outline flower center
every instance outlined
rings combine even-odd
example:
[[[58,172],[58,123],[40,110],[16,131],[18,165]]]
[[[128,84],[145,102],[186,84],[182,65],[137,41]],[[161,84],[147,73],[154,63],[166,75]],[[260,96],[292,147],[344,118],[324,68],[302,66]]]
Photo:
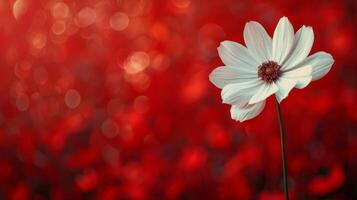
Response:
[[[258,75],[261,79],[267,83],[271,83],[277,80],[281,74],[280,68],[282,67],[277,63],[273,61],[267,61],[263,63],[258,67]]]

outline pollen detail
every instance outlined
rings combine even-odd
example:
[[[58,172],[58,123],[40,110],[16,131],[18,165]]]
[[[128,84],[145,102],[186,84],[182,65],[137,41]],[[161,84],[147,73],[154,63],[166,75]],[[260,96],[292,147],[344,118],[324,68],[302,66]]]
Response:
[[[275,81],[280,77],[281,73],[280,69],[281,67],[279,64],[273,61],[267,61],[263,63],[258,67],[258,75],[261,79],[262,80],[267,83],[271,83]]]

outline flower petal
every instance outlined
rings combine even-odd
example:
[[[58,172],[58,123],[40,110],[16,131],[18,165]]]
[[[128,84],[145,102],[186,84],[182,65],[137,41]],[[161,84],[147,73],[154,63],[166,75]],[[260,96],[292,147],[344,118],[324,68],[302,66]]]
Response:
[[[257,90],[263,83],[262,81],[258,79],[253,79],[255,80],[250,80],[245,82],[239,83],[229,84],[224,87],[221,92],[221,96],[223,101],[223,103],[229,104],[238,103],[243,105],[247,103]]]
[[[308,27],[304,26],[303,27],[299,29],[295,36],[293,45],[289,54],[286,61],[282,64],[282,68],[287,70],[291,69],[306,59],[306,58],[310,52],[314,41],[314,35],[312,27]]]
[[[223,41],[219,47],[217,48],[218,50],[219,55],[223,63],[228,66],[235,66],[240,67],[240,66],[244,67],[248,67],[247,71],[248,70],[255,72],[257,71],[257,68],[260,64],[251,54],[246,47],[245,47],[238,43],[230,41]]]
[[[212,71],[210,75],[209,76],[209,80],[216,86],[221,89],[228,84],[245,82],[250,80],[254,78],[254,79],[258,78],[257,73],[253,73],[246,70],[246,68],[242,67],[241,67],[221,66],[223,67],[218,67]]]
[[[261,101],[261,102],[254,104],[248,104],[244,106],[234,105],[233,104],[230,111],[231,113],[231,118],[238,121],[242,122],[253,118],[260,114],[264,108],[265,106],[265,101]]]
[[[278,63],[281,64],[286,58],[293,44],[294,38],[294,32],[293,27],[289,21],[287,17],[282,17],[279,21],[279,22],[276,28],[273,36],[272,47],[272,59]]]
[[[298,68],[288,71],[283,72],[283,73],[281,76],[281,78],[285,78],[295,80],[296,82],[296,86],[294,87],[301,89],[305,87],[311,82],[312,78],[311,74],[312,72],[312,66],[308,64],[307,65],[303,65],[298,67]]]
[[[318,52],[310,56],[305,60],[303,64],[306,65],[311,65],[312,67],[312,79],[313,81],[317,80],[321,78],[327,74],[331,68],[334,62],[332,55],[321,51],[322,52]]]
[[[267,84],[263,83],[265,84],[261,85],[259,89],[255,93],[249,101],[249,104],[254,104],[264,100],[271,95],[277,91],[278,91],[278,88],[275,83],[271,83]]]
[[[253,21],[249,22],[245,25],[244,33],[244,37],[245,43],[249,51],[262,63],[267,60],[271,59],[272,40],[265,30],[262,25],[257,22]]]
[[[279,78],[275,83],[278,87],[279,89],[275,94],[277,99],[279,102],[279,103],[288,96],[289,93],[296,84],[296,81],[292,79],[283,78]]]
[[[312,78],[311,76],[307,77],[301,78],[298,79],[296,84],[295,87],[295,88],[302,89],[304,88],[311,82]]]

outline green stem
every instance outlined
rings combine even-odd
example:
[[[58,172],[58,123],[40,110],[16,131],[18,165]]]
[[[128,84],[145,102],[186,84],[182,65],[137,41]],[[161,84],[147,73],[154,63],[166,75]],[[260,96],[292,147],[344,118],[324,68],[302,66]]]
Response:
[[[285,128],[284,130],[282,115],[280,105],[276,98],[276,105],[278,114],[279,128],[280,126],[281,140],[282,155],[283,167],[283,183],[285,195],[285,199],[288,200],[289,200],[288,189],[288,180],[287,169],[286,156],[285,139]]]

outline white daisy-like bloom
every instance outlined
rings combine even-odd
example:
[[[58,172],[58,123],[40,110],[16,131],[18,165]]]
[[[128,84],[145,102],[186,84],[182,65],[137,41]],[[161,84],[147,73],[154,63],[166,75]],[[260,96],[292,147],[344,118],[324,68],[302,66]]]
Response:
[[[282,17],[279,21],[272,38],[267,33],[260,23],[253,21],[246,23],[244,30],[244,40],[247,47],[235,42],[229,41],[223,41],[218,48],[218,53],[224,65],[213,70],[209,77],[210,81],[217,87],[222,89],[221,96],[224,103],[231,105],[231,118],[241,122],[256,117],[263,109],[265,105],[265,100],[274,93],[279,103],[288,96],[293,87],[300,89],[305,87],[312,81],[319,79],[328,73],[331,68],[334,61],[333,57],[328,53],[321,51],[309,56],[314,40],[314,35],[312,27],[306,26],[302,26],[294,35],[294,29],[287,17]]]

